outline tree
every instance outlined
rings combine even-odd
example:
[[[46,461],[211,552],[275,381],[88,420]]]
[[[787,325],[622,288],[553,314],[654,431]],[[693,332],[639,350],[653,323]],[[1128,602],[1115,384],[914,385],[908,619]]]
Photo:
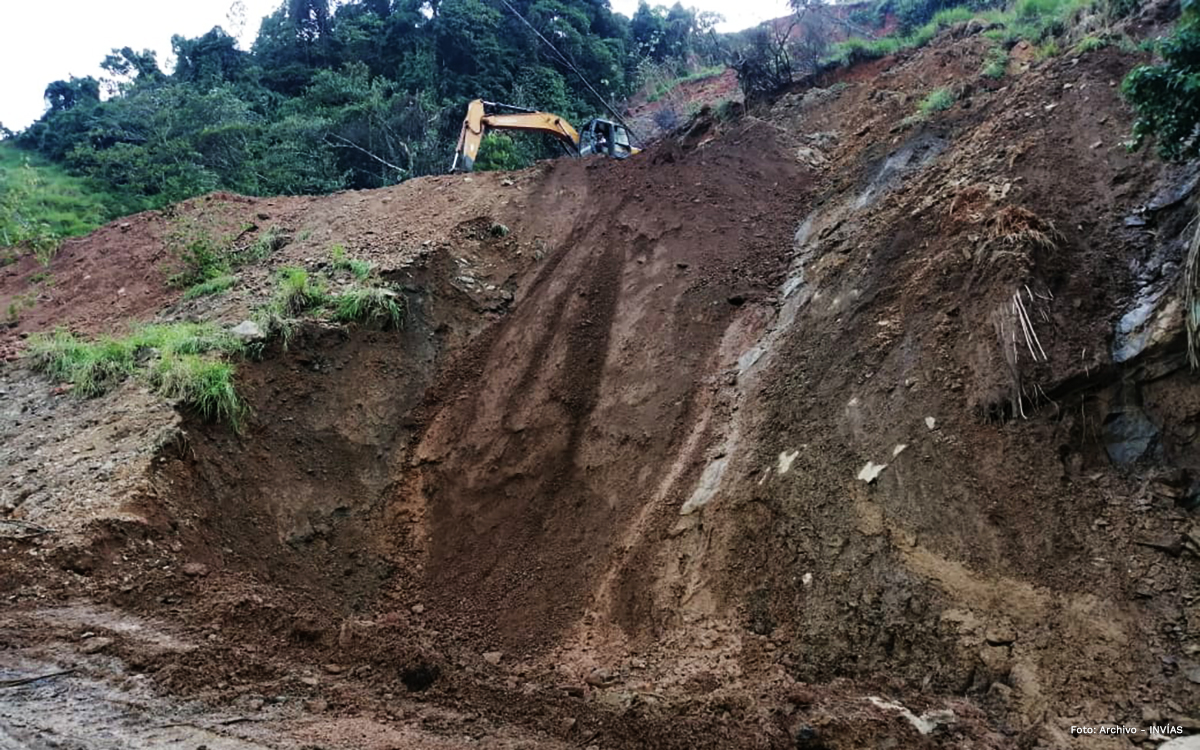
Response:
[[[747,101],[758,99],[793,82],[793,61],[789,46],[789,38],[796,24],[794,20],[785,26],[781,27],[769,22],[751,30],[745,43],[733,53],[729,65],[736,71],[740,85]]]
[[[521,154],[516,143],[513,138],[506,134],[490,133],[484,137],[473,168],[478,171],[489,171],[522,169],[532,163],[527,157]]]
[[[606,101],[626,93],[640,61],[649,54],[673,62],[693,48],[698,33],[712,28],[713,16],[700,17],[681,5],[640,8],[642,47],[631,36],[634,23],[611,10],[608,0],[509,0],[539,33],[552,41],[563,57],[550,50],[522,20],[488,0],[282,0],[277,11],[263,20],[249,52],[239,49],[236,37],[219,27],[198,38],[173,37],[176,70],[164,72],[151,52],[117,48],[102,63],[105,78],[55,81],[46,90],[49,112],[15,137],[15,143],[102,184],[126,204],[150,208],[216,188],[254,194],[323,192],[388,185],[415,175],[443,172],[448,166],[467,100],[480,97],[556,112],[577,121],[599,114],[600,103],[575,72],[577,68]],[[496,162],[510,168],[557,153],[553,140],[519,134],[497,144]],[[245,19],[243,0],[232,0],[228,28],[239,30]]]
[[[329,0],[288,0],[287,6],[288,18],[296,30],[298,37],[305,42],[312,44],[317,43],[330,29],[330,14]]]
[[[794,58],[799,70],[807,74],[815,73],[819,67],[819,61],[828,53],[833,35],[832,18],[827,0],[789,0],[795,14],[796,28],[788,31],[788,39],[791,44]]]
[[[114,48],[111,53],[105,57],[100,66],[109,76],[101,82],[106,94],[111,97],[119,94],[135,80],[140,78],[143,82],[147,82],[161,79],[162,75],[157,62],[156,53],[152,50],[145,50],[137,54],[129,46],[119,49]]]
[[[666,51],[664,41],[666,34],[666,23],[665,12],[661,5],[652,9],[645,0],[641,0],[630,24],[630,35],[638,53],[649,57],[659,62],[665,57]]]
[[[72,76],[68,81],[61,80],[55,81],[48,85],[44,92],[44,97],[50,107],[50,113],[64,112],[82,104],[93,103],[98,103],[100,98],[100,91],[99,82],[92,77],[80,78]]]
[[[189,39],[176,35],[171,38],[172,48],[177,60],[174,76],[174,80],[206,86],[218,85],[223,82],[238,80],[244,72],[247,64],[246,55],[236,48],[236,40],[219,27],[215,27],[201,37]]]

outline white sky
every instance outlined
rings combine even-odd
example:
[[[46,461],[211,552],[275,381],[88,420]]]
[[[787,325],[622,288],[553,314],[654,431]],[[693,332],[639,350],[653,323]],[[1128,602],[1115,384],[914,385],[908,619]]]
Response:
[[[173,34],[196,37],[219,25],[234,34],[227,17],[233,0],[192,0],[188,2],[165,2],[161,0],[58,0],[19,0],[7,2],[0,30],[0,123],[16,131],[36,120],[45,109],[42,93],[49,82],[74,76],[100,75],[99,64],[112,48],[155,49],[161,66],[166,67],[170,57],[170,39]],[[788,13],[787,0],[684,0],[683,5],[721,13],[728,21],[718,30],[731,32]],[[247,18],[239,37],[244,48],[251,43],[262,19],[280,5],[280,0],[244,0]],[[610,0],[615,11],[630,15],[636,10],[638,0]],[[672,4],[666,0],[651,0],[652,4]]]

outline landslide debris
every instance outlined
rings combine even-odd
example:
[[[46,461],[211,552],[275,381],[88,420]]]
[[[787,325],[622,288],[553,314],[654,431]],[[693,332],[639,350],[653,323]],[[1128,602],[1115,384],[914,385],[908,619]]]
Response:
[[[82,336],[118,332],[133,319],[242,325],[273,293],[281,267],[341,289],[359,283],[349,260],[361,263],[403,301],[404,324],[302,317],[290,339],[269,338],[259,359],[237,360],[236,387],[249,408],[242,432],[167,407],[132,381],[87,401],[13,363],[2,370],[5,639],[4,678],[75,667],[76,673],[0,699],[6,727],[51,699],[66,719],[37,718],[37,730],[69,736],[90,722],[131,747],[164,739],[123,730],[133,716],[164,716],[210,746],[447,747],[1084,747],[1070,726],[1160,720],[1197,730],[1196,501],[1198,403],[1174,292],[1190,214],[1176,196],[1194,175],[1121,149],[1129,118],[1113,87],[1130,60],[1115,48],[1046,60],[1003,82],[981,74],[991,48],[975,33],[955,33],[938,44],[790,93],[743,119],[705,122],[627,162],[555,161],[516,174],[431,177],[381,191],[267,200],[214,195],[177,209],[218,234],[248,224],[294,238],[238,271],[228,291],[188,298],[164,283],[172,217],[144,214],[67,244],[55,261],[56,291],[5,334],[11,352],[27,333],[63,326]],[[17,266],[0,279],[0,302],[21,290],[36,269]],[[951,105],[908,119],[938,89],[957,91]]]

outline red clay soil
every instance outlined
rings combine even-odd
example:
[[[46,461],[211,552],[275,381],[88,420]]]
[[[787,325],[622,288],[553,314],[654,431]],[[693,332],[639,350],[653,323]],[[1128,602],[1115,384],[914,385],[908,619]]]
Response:
[[[0,268],[0,303],[9,313],[6,326],[0,328],[0,359],[16,357],[15,341],[22,333],[61,326],[84,333],[97,333],[130,319],[151,317],[175,295],[166,286],[162,265],[168,257],[153,213],[132,216],[102,228],[85,237],[68,239],[61,246],[48,274],[49,283],[37,283],[36,277],[48,272],[33,256],[26,256],[17,263]]]

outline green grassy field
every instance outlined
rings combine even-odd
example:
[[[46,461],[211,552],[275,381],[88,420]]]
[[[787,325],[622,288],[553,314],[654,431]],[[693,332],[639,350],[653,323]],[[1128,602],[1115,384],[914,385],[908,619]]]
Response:
[[[16,244],[12,239],[28,232],[30,227],[40,227],[54,236],[60,238],[84,234],[125,212],[119,200],[96,189],[86,180],[70,175],[56,165],[5,142],[0,142],[0,246]]]

